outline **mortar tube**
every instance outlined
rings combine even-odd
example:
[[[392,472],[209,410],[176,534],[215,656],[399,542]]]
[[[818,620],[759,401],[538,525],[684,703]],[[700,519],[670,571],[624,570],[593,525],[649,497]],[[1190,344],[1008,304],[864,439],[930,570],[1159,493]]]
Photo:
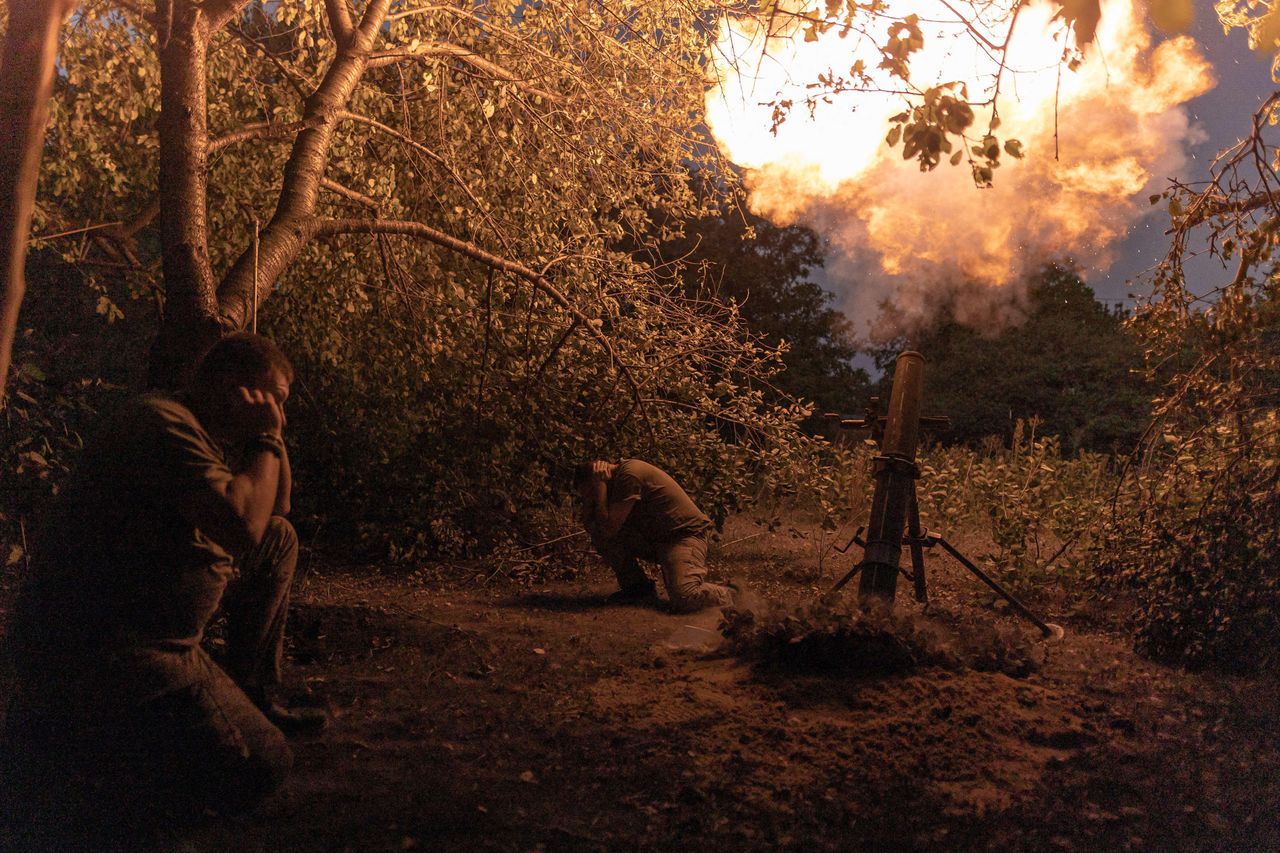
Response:
[[[900,354],[896,362],[894,378],[880,454],[876,459],[875,478],[876,483],[867,531],[867,543],[859,580],[859,599],[866,604],[875,598],[892,602],[896,594],[903,539],[911,496],[917,474],[915,458],[918,443],[924,361],[923,356],[912,350]]]

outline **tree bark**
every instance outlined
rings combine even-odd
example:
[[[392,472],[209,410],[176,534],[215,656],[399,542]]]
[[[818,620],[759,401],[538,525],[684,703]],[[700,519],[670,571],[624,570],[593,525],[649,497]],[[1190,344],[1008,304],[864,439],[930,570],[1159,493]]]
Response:
[[[25,292],[24,269],[52,85],[59,35],[63,21],[74,7],[73,0],[23,0],[9,3],[9,19],[0,60],[0,272],[4,277],[3,300],[0,304],[0,408],[3,404],[20,306]]]
[[[207,193],[209,138],[207,123],[207,54],[212,22],[199,4],[186,0],[157,0],[156,24],[161,74],[161,111],[159,121],[159,198],[165,296],[164,318],[152,351],[149,382],[153,387],[178,387],[187,377],[196,360],[222,333],[216,294],[217,286],[208,254]]]

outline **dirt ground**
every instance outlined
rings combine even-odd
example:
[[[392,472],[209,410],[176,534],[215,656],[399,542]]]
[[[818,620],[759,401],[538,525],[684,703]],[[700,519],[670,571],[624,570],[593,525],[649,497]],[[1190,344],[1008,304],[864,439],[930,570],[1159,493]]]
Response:
[[[1065,641],[1047,647],[1043,669],[1027,677],[931,668],[876,678],[825,677],[759,669],[715,650],[716,612],[681,618],[652,607],[607,605],[613,585],[602,568],[582,580],[534,586],[463,581],[446,589],[358,569],[314,568],[307,574],[290,619],[291,686],[298,700],[327,704],[335,717],[326,732],[296,741],[296,771],[283,791],[250,817],[209,823],[173,842],[182,851],[572,850],[709,848],[790,849],[1280,850],[1280,690],[1273,681],[1196,675],[1146,662],[1131,653],[1125,639],[1079,614],[1050,612],[1068,631]],[[720,575],[741,574],[766,598],[801,599],[830,583],[801,552],[806,545],[769,536],[723,548],[712,565]],[[978,584],[930,558],[935,596],[959,606],[977,606]],[[992,610],[974,609],[981,618],[1006,619]],[[828,575],[846,564],[827,562]]]

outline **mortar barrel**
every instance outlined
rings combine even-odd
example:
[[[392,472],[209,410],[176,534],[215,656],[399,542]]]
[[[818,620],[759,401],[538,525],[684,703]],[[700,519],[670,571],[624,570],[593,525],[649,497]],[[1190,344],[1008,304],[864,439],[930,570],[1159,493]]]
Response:
[[[905,351],[897,358],[881,453],[914,462],[919,439],[924,373],[924,358],[919,352]]]
[[[916,474],[914,463],[919,435],[924,359],[918,352],[906,351],[897,358],[891,396],[875,476],[875,484],[859,586],[859,596],[864,602],[873,597],[891,601],[895,598],[903,537]]]

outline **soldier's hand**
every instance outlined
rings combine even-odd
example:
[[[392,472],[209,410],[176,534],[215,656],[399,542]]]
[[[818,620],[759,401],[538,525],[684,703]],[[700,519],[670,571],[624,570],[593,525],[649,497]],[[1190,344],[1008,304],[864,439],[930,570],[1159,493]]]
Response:
[[[600,482],[607,482],[610,478],[609,463],[601,460],[597,460],[592,462],[592,476],[595,481]]]
[[[281,434],[285,421],[284,413],[273,394],[259,389],[252,389],[242,386],[238,390],[242,407],[240,415],[247,432],[251,434],[264,433]]]

